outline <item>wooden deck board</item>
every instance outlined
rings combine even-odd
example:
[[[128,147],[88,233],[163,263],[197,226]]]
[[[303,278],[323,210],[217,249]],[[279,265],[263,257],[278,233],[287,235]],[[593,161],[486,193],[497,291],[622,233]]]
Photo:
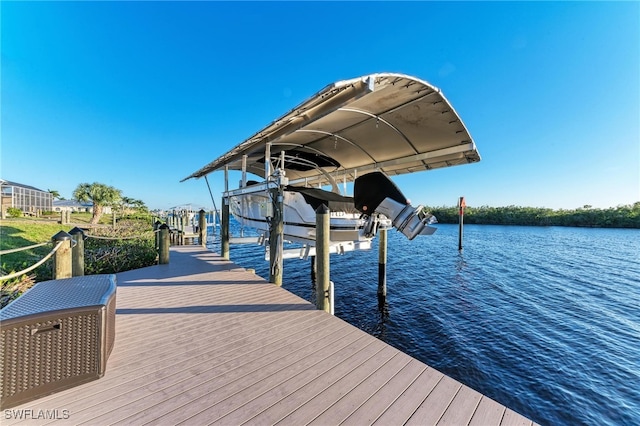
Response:
[[[506,408],[495,401],[483,396],[469,424],[471,426],[482,426],[488,424],[495,424],[501,421],[504,415]]]
[[[191,387],[185,389],[177,388],[173,389],[177,394],[169,400],[165,397],[160,400],[156,399],[156,407],[153,411],[135,415],[126,419],[127,422],[139,424],[145,422],[160,419],[164,422],[175,423],[197,414],[228,399],[236,394],[245,390],[265,377],[291,367],[291,363],[300,359],[310,363],[314,360],[314,345],[307,345],[299,351],[287,351],[287,356],[277,355],[273,358],[258,359],[252,363],[226,373],[215,378],[215,383],[204,382],[201,386]],[[215,409],[219,411],[224,410],[224,405]],[[184,409],[185,404],[189,404],[188,409]],[[328,337],[327,342],[333,342]],[[304,366],[304,361],[299,365]]]
[[[371,424],[386,411],[395,400],[406,391],[416,378],[418,378],[427,367],[423,364],[415,359],[411,359],[407,365],[403,368],[394,376],[380,389],[350,415],[342,424],[356,426],[366,424]]]
[[[426,368],[410,385],[373,423],[381,426],[392,424],[403,424],[408,421],[415,411],[440,381],[444,378],[443,374],[431,368]]]
[[[257,360],[263,363],[271,359],[279,357],[283,349],[294,350],[303,336],[299,335],[294,338],[290,336],[284,339],[264,345],[270,339],[255,340],[255,348],[249,345],[226,347],[222,349],[216,348],[209,352],[187,361],[182,361],[178,370],[170,365],[160,371],[151,373],[145,377],[137,377],[129,382],[113,388],[113,396],[120,401],[114,400],[109,405],[117,407],[112,418],[126,417],[137,412],[141,408],[163,403],[166,399],[192,388],[199,384],[238,369],[242,374],[246,374],[246,370],[252,372],[250,363]],[[91,419],[105,409],[101,406],[89,408],[84,401],[75,401]],[[135,398],[151,392],[144,400]],[[301,328],[301,333],[308,331],[311,327]],[[212,359],[216,360],[215,365],[210,364]],[[80,419],[85,418],[78,412]],[[142,387],[146,392],[139,392]],[[107,398],[109,394],[102,397]]]
[[[333,411],[326,412],[327,408],[333,405],[346,394],[354,389],[364,380],[372,374],[379,368],[381,364],[385,364],[397,353],[391,347],[386,346],[347,372],[343,372],[339,375],[333,377],[326,375],[319,380],[312,382],[310,387],[315,394],[308,402],[299,407],[280,422],[283,424],[307,424],[311,422],[324,412],[329,419],[327,424],[337,424],[339,420],[333,417]]]
[[[269,376],[269,380],[265,380],[243,389],[239,393],[233,394],[231,398],[224,400],[220,406],[215,408],[216,416],[211,408],[189,419],[200,424],[204,419],[217,420],[240,408],[244,413],[247,407],[242,407],[244,401],[251,401],[269,392],[276,395],[281,392],[285,393],[300,380],[305,381],[317,380],[323,373],[327,373],[331,368],[328,358],[327,353],[317,352],[315,356],[302,360],[283,369],[278,370],[276,374]],[[360,358],[375,346],[363,339],[359,339],[356,343],[344,347],[342,353],[350,355],[347,361]],[[226,424],[235,424],[226,418],[220,422]],[[278,389],[274,389],[274,383],[278,384]],[[344,364],[337,364],[344,368]],[[297,380],[291,380],[294,376]]]
[[[450,425],[469,424],[473,415],[475,412],[482,397],[480,393],[468,387],[463,386],[451,402],[451,403],[438,422],[437,425]]]
[[[316,309],[309,303],[220,257],[197,246],[172,247],[170,263],[118,274],[116,340],[104,378],[15,407],[13,411],[66,410],[67,419],[28,418],[21,420],[4,416],[3,424],[125,424],[130,425],[153,424],[307,424],[436,424],[531,425],[531,421],[340,320]]]
[[[438,383],[432,391],[422,403],[407,422],[406,425],[435,425],[440,419],[462,387],[460,383],[446,376],[444,376]],[[467,407],[455,407],[463,410]]]
[[[344,394],[333,404],[329,406],[310,423],[315,425],[336,424],[341,424],[357,409],[365,403],[388,382],[393,377],[408,364],[410,359],[402,354],[394,354],[391,359],[370,374],[366,379],[359,383],[352,389]]]
[[[205,369],[189,369],[190,374],[196,374],[197,378],[191,378],[179,381],[166,381],[158,391],[130,403],[125,407],[121,407],[112,415],[111,419],[124,420],[135,423],[140,423],[152,414],[146,412],[144,416],[137,416],[141,408],[148,409],[155,406],[153,415],[163,415],[179,407],[183,400],[189,402],[192,398],[201,397],[208,391],[217,390],[225,386],[235,385],[241,387],[246,386],[246,380],[255,380],[255,375],[265,371],[282,357],[282,350],[286,349],[290,357],[303,357],[314,349],[308,342],[302,339],[289,339],[267,348],[229,360],[227,363]],[[332,332],[336,329],[328,328],[327,333]]]
[[[247,403],[238,405],[234,410],[226,414],[225,420],[240,415],[234,411],[242,410],[243,414],[246,418],[253,418],[259,416],[260,422],[272,424],[291,411],[292,407],[297,407],[300,403],[295,402],[295,398],[307,399],[306,395],[298,390],[332,369],[332,364],[346,360],[370,346],[371,342],[363,338],[357,338],[349,342],[346,338],[341,340],[339,345],[330,345],[324,353],[318,352],[311,366],[307,367],[302,364],[303,369],[297,368],[294,375],[290,375],[284,381],[280,380],[277,384]]]

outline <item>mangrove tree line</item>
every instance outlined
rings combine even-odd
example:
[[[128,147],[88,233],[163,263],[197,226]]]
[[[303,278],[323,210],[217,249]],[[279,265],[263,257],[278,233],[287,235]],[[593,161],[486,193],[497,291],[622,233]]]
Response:
[[[581,208],[571,210],[513,206],[501,207],[491,207],[487,206],[473,207],[467,206],[464,211],[464,223],[469,224],[524,225],[529,226],[564,226],[587,227],[636,228],[640,228],[640,201],[630,205],[622,205],[612,208],[603,209],[593,208],[587,205]],[[458,207],[425,207],[425,210],[436,216],[439,223],[458,223]]]

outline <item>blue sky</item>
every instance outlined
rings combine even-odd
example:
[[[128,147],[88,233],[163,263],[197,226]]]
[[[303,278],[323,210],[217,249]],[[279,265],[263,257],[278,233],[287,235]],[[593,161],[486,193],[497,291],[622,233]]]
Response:
[[[484,159],[478,163],[393,178],[414,204],[455,205],[458,196],[466,196],[468,205],[516,205],[558,208],[609,207],[640,201],[640,3],[636,2],[405,2],[195,2],[191,3],[115,2],[1,2],[1,178],[57,191],[68,199],[79,182],[102,182],[122,190],[125,196],[142,200],[153,209],[190,203],[210,209],[212,204],[204,179],[179,182],[330,83],[377,72],[399,72],[419,77],[440,88],[464,120]],[[222,172],[208,176],[218,205],[223,183]]]

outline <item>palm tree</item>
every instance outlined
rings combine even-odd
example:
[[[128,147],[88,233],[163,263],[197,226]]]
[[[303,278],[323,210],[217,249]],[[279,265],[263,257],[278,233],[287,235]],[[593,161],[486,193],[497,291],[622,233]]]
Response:
[[[98,223],[103,213],[103,207],[106,205],[110,205],[115,203],[121,199],[121,191],[111,186],[95,182],[94,184],[80,183],[73,193],[73,198],[80,202],[93,202],[93,214],[90,223],[94,225]]]
[[[51,194],[53,199],[61,199],[59,192],[56,190],[52,190],[48,189],[47,191]]]
[[[142,211],[147,211],[148,209],[146,205],[143,201],[138,199],[134,199],[131,204],[139,211],[144,212]]]
[[[122,212],[122,214],[128,214],[130,209],[133,202],[133,199],[129,197],[123,196],[120,201],[121,208]]]

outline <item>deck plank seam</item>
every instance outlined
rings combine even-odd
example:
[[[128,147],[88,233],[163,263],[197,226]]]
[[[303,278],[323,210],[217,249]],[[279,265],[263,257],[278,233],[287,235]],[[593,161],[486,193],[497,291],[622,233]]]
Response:
[[[294,311],[287,311],[286,307],[275,307],[273,310],[264,312],[266,318],[255,326],[259,327],[273,323],[278,322],[280,318],[288,320],[291,318],[296,318]],[[158,333],[152,334],[150,332],[147,334],[143,334],[140,339],[135,342],[128,342],[118,345],[119,356],[125,356],[130,352],[134,351],[145,343],[152,342],[158,337]],[[198,318],[194,317],[186,327],[177,329],[171,328],[166,329],[164,334],[168,332],[180,330],[180,336],[182,340],[187,339],[190,334],[199,332],[202,328],[202,318]],[[230,316],[227,318],[222,318],[224,322],[212,329],[225,328],[231,333],[235,333],[240,329],[247,330],[242,328],[245,323],[236,316]],[[311,313],[307,316],[311,317],[315,314]],[[121,343],[118,339],[116,344]]]
[[[371,418],[368,424],[372,424],[392,405],[397,401],[400,397],[428,367],[415,359],[407,355],[409,359],[407,364],[399,371],[390,378],[384,385],[388,385],[393,381],[398,379],[398,377],[402,377],[406,374],[406,370],[411,368],[416,364],[420,369],[410,376],[414,377],[408,381],[402,381],[403,385],[402,390],[393,398],[391,398],[375,417]],[[382,386],[364,403],[359,407],[348,417],[340,424],[346,423],[356,425],[360,424],[360,421],[353,422],[349,422],[350,418],[360,411],[365,409],[367,404],[369,404],[374,401],[383,397]]]
[[[247,364],[258,364],[254,369],[244,373],[245,374],[240,375],[229,382],[223,384],[209,391],[211,392],[239,381],[253,374],[264,367],[263,365],[259,364],[266,357],[262,357],[236,366],[233,369],[222,372],[218,375],[184,390],[180,393],[186,393],[194,389],[200,388],[207,383],[217,379],[221,376],[228,375],[236,370],[239,370],[246,367]],[[304,349],[312,346],[314,342],[309,342],[286,356],[293,357],[296,353],[304,350]],[[171,410],[175,411],[188,404],[194,400],[191,400]],[[275,348],[269,353],[277,353],[280,349]],[[154,407],[163,403],[166,401],[162,401],[154,405]],[[137,415],[135,414],[128,417],[134,417]],[[355,331],[350,331],[349,334],[350,334]],[[206,397],[205,393],[202,397]],[[328,331],[333,332],[333,329]],[[288,366],[283,367],[288,369]],[[341,327],[337,330],[343,329]]]
[[[132,368],[127,369],[119,368],[116,375],[109,374],[109,368],[115,368],[108,363],[107,370],[107,375],[101,379],[102,383],[101,389],[108,390],[122,385],[122,382],[117,381],[118,378],[129,375],[132,371],[136,371],[137,369],[136,365],[126,364]],[[55,399],[59,400],[66,393],[74,393],[72,388],[65,391],[42,398],[37,401],[42,402],[46,402],[50,399]],[[227,341],[227,346],[233,345],[241,340],[246,340],[246,336],[232,341]],[[175,353],[175,347],[168,347],[165,353],[170,354]],[[302,322],[294,320],[290,321],[291,327],[297,326]],[[173,357],[183,361],[183,353],[178,354]],[[311,316],[301,323],[312,322],[315,318]],[[134,354],[134,358],[139,360],[139,362],[144,362],[140,358],[140,353]],[[172,358],[166,360],[156,361],[154,364],[165,363]],[[114,386],[107,388],[103,387],[115,381]],[[223,354],[234,351],[236,347],[232,347],[227,352],[221,353]],[[256,325],[256,328],[262,328],[265,324]],[[151,353],[157,356],[158,352],[151,351]],[[271,322],[277,323],[277,317]],[[310,324],[309,328],[315,326],[315,324]],[[228,334],[234,335],[234,330]],[[196,356],[203,356],[207,354],[200,354]],[[210,346],[209,342],[208,344],[204,346]],[[87,396],[93,396],[93,394]]]
[[[365,355],[366,357],[358,362],[343,375],[336,379],[336,381],[341,379],[355,369],[367,361],[375,356],[385,348],[384,344],[381,346],[377,344],[382,342],[378,341],[371,341],[361,350],[353,354],[343,361],[343,363],[348,364],[347,361],[353,358],[358,354],[362,352],[370,346],[374,347],[373,353]],[[301,409],[304,405],[308,404],[311,400],[315,398],[333,384],[333,381],[324,387],[317,391],[312,395],[306,397],[307,399],[296,407],[286,415],[274,423],[279,424],[285,421],[285,419]],[[304,384],[307,386],[312,382],[308,382]],[[375,346],[379,346],[376,349]]]
[[[317,423],[316,420],[326,413],[335,408],[335,406],[346,398],[348,398],[350,393],[369,379],[380,372],[384,368],[385,368],[396,358],[403,358],[402,353],[396,350],[396,352],[389,358],[354,385],[353,387],[346,392],[337,400],[311,420],[309,424]],[[357,407],[353,408],[353,410],[343,418],[340,422],[344,421],[352,413],[365,403],[369,399],[367,398]],[[394,375],[410,362],[408,358],[404,364],[394,373]],[[374,394],[383,385],[389,381],[387,380],[371,393],[369,397]]]
[[[114,382],[112,387],[104,390],[101,389],[99,392],[85,396],[85,398],[76,399],[73,403],[79,403],[84,399],[94,399],[96,395],[107,392],[112,389],[121,387],[125,384],[138,381],[140,377],[135,377],[126,382]],[[253,350],[243,353],[245,354],[258,351],[263,348],[276,345],[274,343],[287,339],[288,335],[276,341],[268,340],[269,343],[260,347],[254,348]],[[231,347],[226,351],[218,354],[217,357],[235,353],[239,349],[235,347]],[[314,323],[310,323],[309,326],[301,330],[298,334],[302,334],[299,340],[305,339],[304,331],[312,328],[317,325]],[[104,402],[104,399],[102,401],[92,406],[88,406],[84,405],[82,410],[75,412],[76,416],[80,412],[93,407]],[[226,363],[234,360],[236,358],[232,358],[227,361],[217,364],[209,369],[217,368]],[[146,382],[140,387],[148,387],[155,382]],[[206,358],[197,364],[198,365],[207,363],[210,359]],[[161,380],[179,373],[183,371],[180,371],[157,380]],[[206,354],[200,354],[192,358],[206,357]],[[127,393],[131,393],[140,388],[136,388],[125,392]],[[210,351],[214,353],[219,350],[219,348],[215,348]],[[280,350],[276,347],[270,353]],[[186,378],[178,382],[179,383],[190,378],[191,377],[186,377]],[[171,369],[171,366],[167,366],[163,370]],[[145,376],[152,376],[156,373],[150,373]],[[139,399],[143,398],[146,395],[142,395]],[[118,395],[114,397],[117,398],[122,395]],[[240,364],[237,368],[243,367]],[[161,389],[155,392],[161,391]]]
[[[350,329],[347,335],[339,336],[338,341],[345,341],[343,347],[336,344],[333,348],[332,346],[333,352],[325,352],[322,357],[304,370],[293,375],[294,376],[289,376],[277,382],[271,383],[269,388],[244,403],[240,406],[231,409],[224,414],[220,414],[217,419],[213,420],[212,423],[227,416],[235,411],[242,410],[245,406],[266,393],[274,391],[273,389],[290,380],[300,374],[324,362],[334,354],[364,339],[364,336],[359,337],[354,341],[347,341],[347,337],[357,332],[357,330]],[[283,371],[288,371],[292,370],[294,365],[300,363],[300,359],[294,359],[292,363],[282,365],[277,369],[261,380],[265,380]],[[240,393],[245,391],[248,389],[242,389],[235,392],[222,399],[214,405],[217,406],[234,397]],[[212,407],[207,407],[207,408],[197,413],[195,413],[185,421],[189,420]]]

